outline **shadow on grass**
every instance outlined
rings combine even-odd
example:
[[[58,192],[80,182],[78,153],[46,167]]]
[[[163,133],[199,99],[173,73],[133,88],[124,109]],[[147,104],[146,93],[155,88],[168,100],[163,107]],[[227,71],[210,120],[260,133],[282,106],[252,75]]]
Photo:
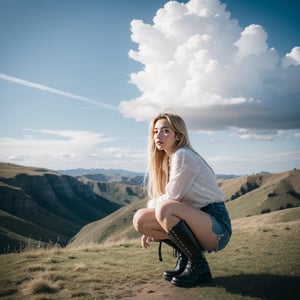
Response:
[[[279,300],[300,299],[300,276],[284,276],[268,274],[240,274],[242,275],[237,275],[225,277],[215,278],[212,284],[226,289],[226,291],[231,293],[236,294],[253,297],[258,297],[267,300]]]

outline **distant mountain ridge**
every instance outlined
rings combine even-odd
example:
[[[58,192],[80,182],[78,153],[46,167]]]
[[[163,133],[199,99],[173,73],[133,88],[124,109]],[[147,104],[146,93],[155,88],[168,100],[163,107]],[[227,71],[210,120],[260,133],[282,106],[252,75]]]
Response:
[[[75,176],[94,175],[101,174],[110,177],[120,176],[129,177],[140,176],[144,176],[144,173],[131,171],[120,169],[113,169],[93,168],[76,168],[76,169],[56,170],[58,173],[71,176]]]
[[[130,171],[119,169],[91,169],[77,168],[79,169],[61,170],[57,170],[58,173],[75,177],[83,177],[88,178],[92,180],[103,182],[116,183],[121,183],[129,185],[142,185],[144,182],[144,174],[142,173]]]
[[[121,182],[131,184],[141,184],[144,179],[145,173],[139,172],[130,171],[121,169],[111,169],[93,168],[89,169],[83,168],[78,168],[76,169],[57,170],[58,173],[65,175],[74,176],[74,177],[83,176],[96,180],[106,182]],[[216,174],[217,178],[228,179],[240,177],[242,175],[226,174]],[[131,179],[134,183],[130,183]],[[267,172],[261,172],[264,174]]]

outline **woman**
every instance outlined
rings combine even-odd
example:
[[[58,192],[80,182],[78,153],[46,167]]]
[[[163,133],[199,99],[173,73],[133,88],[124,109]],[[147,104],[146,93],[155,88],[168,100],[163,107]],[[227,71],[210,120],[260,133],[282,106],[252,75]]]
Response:
[[[176,286],[187,287],[195,286],[211,279],[211,274],[209,266],[203,254],[203,250],[216,251],[223,249],[227,244],[231,235],[231,223],[224,203],[225,198],[218,185],[213,171],[196,151],[191,147],[185,123],[179,115],[164,113],[153,119],[150,125],[150,130],[148,156],[148,192],[151,199],[148,203],[147,208],[140,209],[134,214],[133,223],[136,230],[142,234],[141,245],[146,249],[151,241],[162,241],[170,245],[177,250],[177,263],[173,270],[164,272],[163,277]]]

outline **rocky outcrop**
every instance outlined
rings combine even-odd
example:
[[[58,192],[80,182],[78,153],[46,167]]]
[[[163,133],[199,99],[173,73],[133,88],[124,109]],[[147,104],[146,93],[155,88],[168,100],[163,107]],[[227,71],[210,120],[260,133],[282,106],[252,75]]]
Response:
[[[38,230],[38,234],[34,234],[36,230],[31,228],[32,232],[28,232],[25,234],[33,239],[45,242],[58,236],[62,245],[66,244],[70,238],[74,235],[86,224],[100,219],[120,208],[122,204],[112,201],[95,193],[92,187],[71,176],[47,173],[39,175],[31,175],[24,173],[15,176],[7,177],[0,177],[0,210],[8,213],[13,216],[35,225],[40,228],[44,228],[45,235],[41,235],[41,230]],[[14,234],[20,234],[21,230],[17,225],[14,229]],[[6,232],[6,227],[1,230]],[[16,221],[12,218],[11,223]]]
[[[112,212],[121,206],[102,197],[94,193],[92,189],[87,185],[72,177],[66,175],[60,176],[61,175],[46,174],[42,176],[32,176],[25,174],[21,174],[11,178],[1,178],[0,180],[6,184],[6,186],[2,186],[1,193],[0,208],[14,214],[24,209],[26,210],[30,209],[43,208],[53,212],[57,212],[65,210],[69,210],[78,215],[78,219],[86,221],[90,221],[98,217],[102,217]],[[84,207],[90,210],[88,215],[82,208]]]

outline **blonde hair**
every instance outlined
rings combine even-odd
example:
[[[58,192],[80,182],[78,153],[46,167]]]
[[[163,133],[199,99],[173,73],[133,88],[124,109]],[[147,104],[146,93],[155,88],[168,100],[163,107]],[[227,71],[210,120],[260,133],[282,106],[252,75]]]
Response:
[[[165,151],[157,150],[154,139],[154,128],[157,121],[161,119],[166,119],[170,127],[175,133],[179,139],[176,144],[174,148],[174,152],[180,148],[187,147],[194,151],[190,143],[187,129],[184,120],[179,116],[175,114],[167,113],[162,113],[155,117],[150,123],[149,131],[148,150],[148,166],[147,179],[148,193],[151,198],[155,198],[160,196],[165,193],[165,187],[168,181],[169,173],[169,159]]]

